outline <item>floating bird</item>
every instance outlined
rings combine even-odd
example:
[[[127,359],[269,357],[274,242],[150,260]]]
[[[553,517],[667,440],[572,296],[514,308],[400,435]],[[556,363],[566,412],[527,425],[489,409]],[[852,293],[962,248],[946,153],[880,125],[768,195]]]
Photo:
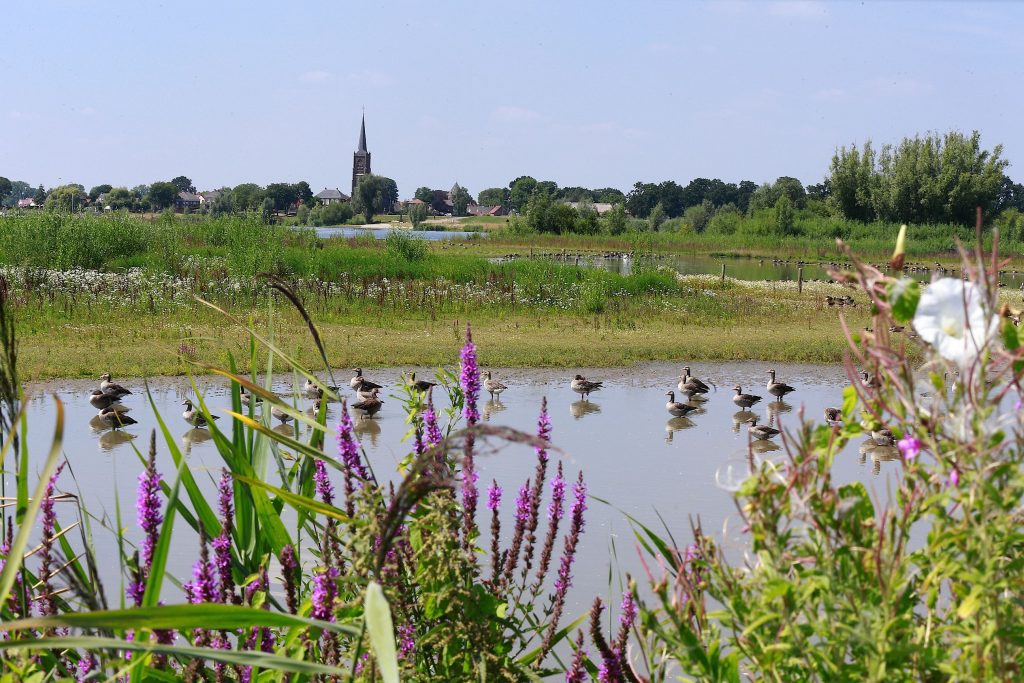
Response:
[[[673,391],[669,391],[665,393],[670,398],[666,404],[666,409],[673,417],[684,417],[689,413],[697,410],[697,407],[692,405],[675,401],[675,395]]]
[[[826,407],[824,410],[824,417],[827,424],[835,426],[841,425],[843,420],[841,411],[839,408],[831,407]]]
[[[872,438],[878,446],[892,446],[895,440],[893,432],[886,428],[872,429]]]
[[[323,392],[322,388],[311,380],[307,378],[301,393],[304,398],[316,400],[317,399],[322,398]],[[326,386],[330,391],[337,393],[340,387],[332,386]]]
[[[124,387],[112,381],[112,375],[109,373],[105,373],[99,377],[101,378],[100,388],[104,393],[112,395],[118,398],[123,397],[121,396],[132,394],[132,392]]]
[[[871,377],[868,372],[862,370],[862,384],[866,387],[872,389],[877,389],[881,387],[882,383],[877,376]]]
[[[407,385],[417,391],[426,392],[433,388],[438,383],[425,380],[416,380],[416,372],[411,372],[407,380]],[[371,388],[379,388],[381,387],[373,386]],[[364,381],[363,385],[365,388],[366,384]]]
[[[249,407],[251,403],[254,399],[257,405],[261,404],[264,400],[258,396],[253,397],[253,395],[247,392],[244,386],[240,384],[240,400],[242,404]]]
[[[353,368],[355,375],[350,381],[350,385],[352,389],[357,391],[361,389],[368,391],[374,389],[379,389],[384,387],[368,380],[363,377],[361,368]]]
[[[184,399],[182,403],[186,408],[182,416],[187,422],[195,427],[201,427],[208,425],[207,419],[198,409],[194,407],[193,402],[189,399]],[[218,420],[220,416],[211,416],[213,420]]]
[[[273,406],[271,409],[271,416],[278,420],[283,424],[286,424],[294,418],[291,415],[281,408],[277,406]]]
[[[91,392],[89,400],[90,404],[99,410],[102,410],[116,404],[120,404],[120,398],[112,394],[106,393],[99,389],[96,389]]]
[[[786,394],[796,391],[794,387],[781,382],[776,382],[776,373],[774,369],[767,371],[770,376],[770,381],[766,384],[767,391],[781,401]]]
[[[379,389],[372,389],[372,395],[368,399],[362,400],[352,405],[353,409],[362,412],[364,416],[372,418],[375,414],[381,410],[384,401],[378,398]]]
[[[766,425],[757,425],[758,418],[756,416],[751,419],[751,425],[748,430],[753,437],[758,440],[769,439],[779,434],[780,430],[771,427]]]
[[[755,395],[742,393],[742,388],[738,385],[734,387],[736,395],[732,397],[734,404],[743,409],[748,409],[760,401],[763,397]]]
[[[489,392],[493,401],[496,397],[500,399],[500,394],[507,389],[507,386],[500,382],[493,379],[491,371],[487,371],[485,374],[485,379],[482,386]]]
[[[137,423],[137,421],[124,413],[116,410],[110,407],[101,410],[98,414],[99,420],[106,425],[114,429],[131,425]]]
[[[691,375],[691,370],[689,366],[683,367],[684,374],[680,377],[683,383],[691,382],[704,390],[704,394],[711,388],[701,380]]]
[[[707,394],[708,389],[703,387],[691,378],[684,378],[679,381],[678,388],[681,393],[689,399],[694,400],[707,400],[702,394]]]
[[[597,381],[590,381],[578,373],[571,382],[571,388],[574,392],[579,393],[584,400],[587,400],[590,393],[600,390],[603,386],[603,382]]]

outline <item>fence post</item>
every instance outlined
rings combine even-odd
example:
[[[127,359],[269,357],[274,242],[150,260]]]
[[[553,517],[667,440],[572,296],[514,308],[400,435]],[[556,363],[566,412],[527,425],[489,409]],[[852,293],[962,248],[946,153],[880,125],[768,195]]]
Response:
[[[798,293],[802,293],[803,277],[803,268],[801,265],[798,269]]]
[[[721,282],[724,284],[726,272],[726,268],[725,263],[722,263],[721,272]]]

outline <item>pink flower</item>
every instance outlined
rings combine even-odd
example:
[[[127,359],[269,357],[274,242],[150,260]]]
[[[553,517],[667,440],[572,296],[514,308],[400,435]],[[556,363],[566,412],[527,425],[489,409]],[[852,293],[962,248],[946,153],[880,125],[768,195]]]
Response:
[[[955,466],[950,473],[948,479],[948,483],[950,486],[957,487],[959,483],[960,475],[958,469]]]
[[[901,439],[897,444],[901,453],[906,460],[912,460],[918,456],[922,448],[922,444],[921,441],[912,435],[908,434]]]

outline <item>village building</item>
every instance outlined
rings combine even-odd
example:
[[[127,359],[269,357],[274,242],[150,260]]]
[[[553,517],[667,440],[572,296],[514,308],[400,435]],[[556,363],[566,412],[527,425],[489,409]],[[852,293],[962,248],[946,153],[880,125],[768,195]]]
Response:
[[[192,212],[198,210],[202,201],[200,195],[189,192],[179,192],[175,200],[175,210],[181,212]]]
[[[361,128],[358,145],[358,148],[353,157],[351,193],[354,195],[359,181],[363,176],[371,174],[371,155],[367,148],[365,128],[365,113],[362,118]]]
[[[336,188],[334,189],[325,188],[320,192],[313,196],[322,206],[325,206],[334,203],[349,202],[350,197],[346,195]]]

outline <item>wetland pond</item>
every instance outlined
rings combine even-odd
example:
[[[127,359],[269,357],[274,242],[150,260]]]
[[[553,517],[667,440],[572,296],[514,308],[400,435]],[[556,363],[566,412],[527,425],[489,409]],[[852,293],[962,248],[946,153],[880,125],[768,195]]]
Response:
[[[615,577],[625,570],[642,579],[643,575],[628,514],[661,533],[660,514],[680,545],[691,541],[690,521],[699,519],[704,529],[737,554],[745,544],[731,493],[747,473],[748,433],[731,398],[735,384],[764,399],[752,409],[762,423],[795,429],[801,405],[808,417],[821,424],[824,407],[841,405],[843,389],[848,383],[841,366],[774,364],[779,379],[798,388],[782,405],[765,392],[768,364],[761,362],[693,363],[693,373],[713,387],[701,409],[685,418],[671,418],[665,407],[667,390],[675,390],[682,365],[659,363],[612,369],[494,369],[495,377],[509,386],[499,401],[490,401],[482,390],[481,413],[488,422],[534,433],[542,398],[547,396],[553,431],[549,481],[560,458],[569,482],[582,470],[591,496],[611,503],[590,499],[568,607],[577,615],[588,608],[594,595],[609,595],[609,564]],[[175,469],[139,379],[114,378],[134,392],[123,400],[139,423],[120,431],[98,428],[90,422],[97,412],[86,399],[98,381],[57,381],[28,386],[28,435],[33,479],[49,449],[54,423],[53,392],[65,403],[66,417],[63,451],[68,463],[57,490],[77,494],[93,518],[92,533],[99,558],[109,558],[103,577],[109,599],[116,602],[119,582],[116,537],[99,523],[116,528],[115,499],[119,504],[127,539],[134,544],[142,540],[134,521],[137,478],[143,468],[134,448],[145,454],[151,429],[157,428],[157,465],[166,482],[173,481]],[[366,370],[365,377],[384,385],[385,407],[374,419],[355,420],[357,434],[378,479],[399,479],[398,464],[410,449],[401,401],[392,397],[402,372],[414,368]],[[187,378],[153,378],[148,382],[153,399],[212,504],[222,461],[207,430],[191,428],[182,418],[182,400],[194,394]],[[862,481],[875,500],[886,500],[902,472],[895,448],[867,450],[852,442],[836,460],[833,478],[839,483]],[[531,447],[490,442],[501,447],[477,459],[482,497],[493,478],[503,487],[502,520],[512,519],[516,489],[532,474],[537,460]],[[174,577],[187,578],[197,554],[196,538],[179,518],[168,570]],[[223,379],[207,376],[195,379],[214,415],[230,407],[230,394]],[[584,402],[568,386],[577,371],[605,385]],[[779,436],[772,443],[754,442],[755,458],[785,458]],[[291,377],[278,376],[273,388],[283,396],[292,393]],[[487,545],[488,509],[480,503],[481,544]],[[341,404],[329,404],[328,426],[336,425]],[[335,381],[347,389],[351,372],[335,371]],[[74,522],[74,511],[58,508],[63,526]],[[618,604],[620,583],[616,577],[611,587],[613,604]],[[13,477],[6,478],[6,495],[13,495]],[[328,437],[327,451],[336,455],[336,441]],[[418,377],[431,377],[431,369],[418,368]],[[223,414],[218,426],[224,429],[229,418]],[[298,399],[301,408],[310,408],[311,402]],[[272,464],[270,482],[277,484]]]

